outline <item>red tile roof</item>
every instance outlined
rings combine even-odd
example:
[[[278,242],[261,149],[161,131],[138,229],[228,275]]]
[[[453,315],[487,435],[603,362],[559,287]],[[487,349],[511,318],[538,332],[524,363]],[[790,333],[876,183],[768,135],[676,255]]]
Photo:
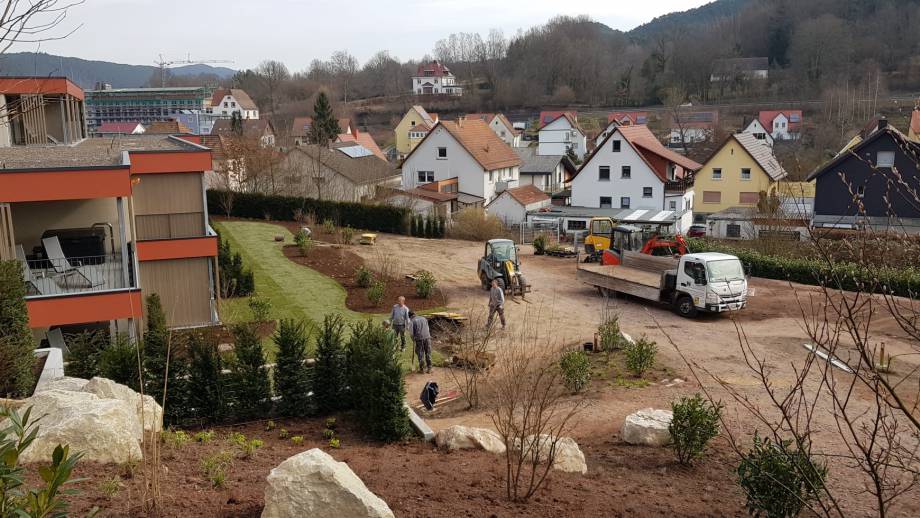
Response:
[[[101,134],[105,133],[110,134],[116,133],[125,134],[132,134],[140,123],[138,122],[107,122],[100,125],[94,132]]]
[[[343,133],[338,135],[337,142],[355,142],[372,152],[376,156],[386,162],[386,157],[370,134],[366,132],[361,132],[356,128],[352,128],[352,133]]]
[[[586,157],[575,176],[579,174],[599,150],[603,149],[606,143],[614,134],[619,133],[636,151],[650,169],[654,171],[662,182],[668,181],[668,164],[673,163],[688,171],[696,171],[702,168],[702,165],[690,159],[663,146],[645,125],[636,125],[632,126],[619,126],[607,136],[601,144],[597,146],[590,156]]]
[[[192,130],[177,120],[171,120],[169,121],[159,121],[153,122],[146,127],[145,134],[190,134],[194,133]]]
[[[772,132],[773,128],[773,121],[778,115],[783,114],[789,121],[788,128],[789,132],[797,132],[802,122],[802,110],[768,110],[766,111],[760,111],[758,118],[762,126],[768,131]],[[798,119],[797,121],[793,121],[794,117]]]
[[[436,124],[434,129],[442,126],[487,172],[508,167],[520,166],[522,162],[519,156],[502,140],[492,131],[488,124],[478,119],[455,121],[441,121]],[[417,151],[422,147],[425,141],[432,135],[434,131],[429,131],[425,138],[404,158],[404,164]]]
[[[257,110],[258,108],[254,102],[244,90],[240,89],[216,89],[212,95],[211,104],[212,107],[217,107],[221,105],[225,96],[230,95],[234,97],[239,107],[245,110]]]
[[[428,63],[419,64],[417,71],[417,76],[432,77],[441,77],[447,75],[452,75],[448,67],[437,60],[435,60]],[[426,75],[426,72],[431,72],[430,74]]]
[[[616,111],[608,114],[607,121],[608,125],[615,121],[622,123],[622,122],[627,121],[631,124],[646,124],[648,116],[647,112],[633,111]]]
[[[568,118],[573,127],[577,126],[577,111],[542,111],[540,114],[540,118],[538,126],[538,129],[554,121],[559,118],[564,116]]]
[[[532,184],[523,186],[507,189],[507,193],[514,199],[524,206],[548,200],[551,198],[547,194]]]

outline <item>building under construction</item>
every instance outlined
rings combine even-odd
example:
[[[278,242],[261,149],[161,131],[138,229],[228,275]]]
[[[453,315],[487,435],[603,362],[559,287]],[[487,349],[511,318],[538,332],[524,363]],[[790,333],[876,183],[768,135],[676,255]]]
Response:
[[[183,110],[204,110],[211,99],[211,89],[204,87],[163,87],[161,88],[108,88],[86,91],[87,123],[91,132],[105,122],[137,122],[147,125],[153,122],[172,120]]]
[[[0,141],[0,147],[54,144],[71,144],[86,138],[87,132],[84,122],[84,93],[79,87],[64,77],[16,77],[9,76],[0,78]]]

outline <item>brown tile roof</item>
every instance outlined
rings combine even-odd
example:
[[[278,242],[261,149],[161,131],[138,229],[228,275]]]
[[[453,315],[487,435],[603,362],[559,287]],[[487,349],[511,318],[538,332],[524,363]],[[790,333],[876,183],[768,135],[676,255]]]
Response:
[[[369,133],[360,131],[353,127],[352,133],[343,133],[338,135],[337,142],[354,142],[366,148],[379,158],[385,161],[387,160],[385,156],[373,138]]]
[[[395,191],[395,194],[399,194],[404,193],[416,197],[436,202],[444,202],[456,199],[458,195],[456,192],[448,193],[425,189],[420,187],[418,188],[414,188],[403,191]]]
[[[557,119],[565,116],[573,127],[577,127],[577,112],[573,111],[542,111],[540,114],[538,129],[549,124]]]
[[[171,120],[169,121],[157,121],[152,123],[146,127],[145,134],[190,134],[194,133],[192,130],[177,120]]]
[[[243,136],[255,138],[261,137],[266,134],[273,134],[274,132],[270,122],[266,119],[241,119]],[[229,136],[233,134],[231,119],[218,119],[215,123],[211,130],[211,135],[225,135]]]
[[[438,123],[462,145],[484,169],[489,171],[509,167],[521,166],[522,162],[519,156],[503,141],[496,135],[486,123],[480,120],[468,120],[464,121],[442,121]]]
[[[227,159],[226,151],[228,145],[226,141],[227,137],[220,135],[201,135],[201,145],[210,148],[212,151],[212,160],[221,161]]]
[[[295,117],[292,126],[291,136],[304,137],[309,133],[309,126],[312,125],[312,117],[306,116],[304,117]]]
[[[774,156],[772,148],[763,141],[758,139],[751,134],[743,133],[733,135],[733,137],[774,181],[779,180],[787,176],[786,172]]]
[[[352,158],[342,152],[333,150],[322,152],[321,157],[324,165],[330,169],[337,172],[355,184],[368,184],[392,178],[400,173],[387,162],[381,160],[375,156],[367,156]],[[315,146],[304,146],[292,148],[291,153],[300,152],[315,160],[317,151]]]
[[[617,129],[622,136],[632,144],[641,148],[640,152],[643,151],[651,153],[691,171],[695,171],[701,169],[702,165],[688,158],[665,147],[661,143],[651,132],[645,125],[636,125],[632,126],[622,126]],[[665,182],[667,177],[666,171],[656,170]]]
[[[211,103],[212,107],[219,107],[225,96],[230,95],[234,97],[239,107],[245,110],[258,110],[258,108],[254,102],[244,90],[240,89],[218,89],[213,92]]]
[[[497,116],[510,131],[515,135],[522,133],[521,130],[515,129],[513,125],[509,119],[502,113],[498,113]]]
[[[547,194],[532,184],[523,186],[507,189],[508,194],[522,205],[525,206],[543,201],[549,200],[551,198]]]

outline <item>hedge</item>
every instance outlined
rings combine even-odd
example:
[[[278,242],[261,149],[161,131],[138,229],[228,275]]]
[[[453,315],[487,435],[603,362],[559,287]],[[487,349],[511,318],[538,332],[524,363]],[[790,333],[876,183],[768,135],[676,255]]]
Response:
[[[719,252],[737,256],[745,266],[750,275],[763,278],[785,280],[810,285],[824,285],[830,288],[864,292],[884,293],[913,298],[920,290],[920,270],[913,268],[868,267],[856,263],[842,262],[830,264],[816,259],[775,256],[706,239],[694,238],[688,240],[689,248],[694,252]]]
[[[401,234],[408,234],[410,209],[403,207],[347,202],[320,200],[309,198],[253,193],[233,193],[231,214],[227,214],[222,201],[226,196],[226,192],[212,189],[207,191],[208,209],[210,214],[256,219],[267,218],[282,221],[290,221],[295,219],[295,213],[312,214],[315,221],[319,222],[331,219],[341,226]]]

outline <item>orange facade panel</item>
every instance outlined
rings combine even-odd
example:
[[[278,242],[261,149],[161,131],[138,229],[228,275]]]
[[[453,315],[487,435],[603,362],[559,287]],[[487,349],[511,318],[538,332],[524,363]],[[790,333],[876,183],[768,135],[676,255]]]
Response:
[[[131,174],[173,173],[210,171],[212,167],[211,150],[202,150],[200,151],[175,151],[129,152]]]
[[[207,236],[205,237],[187,238],[141,241],[136,242],[138,261],[151,261],[177,259],[205,257],[213,257],[217,255],[217,236]]]
[[[43,328],[52,326],[77,324],[142,317],[142,298],[140,290],[127,290],[116,292],[95,292],[65,296],[33,299],[27,300],[27,304],[29,316],[29,327],[34,328]]]
[[[0,172],[0,202],[23,202],[90,199],[129,196],[131,195],[130,175],[127,167],[120,168],[91,168],[50,170],[26,170],[19,172],[13,170]]]
[[[80,100],[84,100],[84,91],[78,86],[65,78],[57,77],[4,77],[0,79],[0,93],[11,95],[40,94],[68,94]]]

